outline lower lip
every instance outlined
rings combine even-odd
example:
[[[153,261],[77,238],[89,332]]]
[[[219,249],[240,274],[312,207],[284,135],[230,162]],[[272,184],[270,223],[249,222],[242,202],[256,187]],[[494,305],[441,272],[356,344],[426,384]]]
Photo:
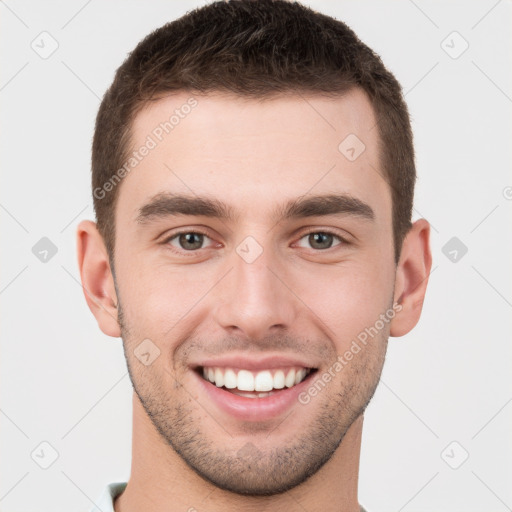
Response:
[[[193,372],[210,399],[214,403],[223,411],[236,419],[248,421],[264,421],[279,417],[295,404],[301,405],[297,398],[310,384],[310,379],[315,372],[311,373],[300,383],[289,388],[285,388],[270,396],[259,398],[249,398],[237,395],[217,386],[206,380],[194,371]]]

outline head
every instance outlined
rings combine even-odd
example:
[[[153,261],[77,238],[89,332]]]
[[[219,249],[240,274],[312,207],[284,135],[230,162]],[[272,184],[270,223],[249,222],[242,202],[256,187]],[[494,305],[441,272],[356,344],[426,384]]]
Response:
[[[426,220],[411,223],[415,174],[413,143],[408,111],[398,82],[378,57],[343,23],[291,1],[237,1],[211,3],[157,29],[142,41],[119,68],[98,112],[92,150],[92,186],[97,223],[83,221],[78,230],[79,265],[89,305],[104,333],[121,337],[134,389],[143,411],[161,437],[197,474],[221,488],[242,494],[270,495],[289,489],[310,478],[332,457],[352,425],[362,415],[378,384],[389,338],[410,332],[419,319],[431,263]],[[257,361],[287,358],[312,369],[308,384],[286,418],[235,417],[211,403],[201,381],[203,368],[227,356]],[[141,361],[140,351],[149,352],[150,365]]]

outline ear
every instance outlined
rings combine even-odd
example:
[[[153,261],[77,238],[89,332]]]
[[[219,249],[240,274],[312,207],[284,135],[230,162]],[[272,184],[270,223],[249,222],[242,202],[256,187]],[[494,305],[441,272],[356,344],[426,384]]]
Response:
[[[390,326],[390,335],[396,337],[403,336],[413,329],[419,320],[421,313],[432,264],[432,259],[429,242],[430,230],[430,224],[424,219],[419,219],[414,223],[404,239],[395,279],[395,293],[394,302],[399,304],[403,307],[392,320]]]
[[[95,317],[100,328],[105,334],[114,337],[120,337],[121,333],[118,321],[117,303],[118,303],[114,282],[106,248],[103,239],[94,222],[86,220],[79,223],[77,230],[77,250],[78,262],[83,290],[89,308]]]

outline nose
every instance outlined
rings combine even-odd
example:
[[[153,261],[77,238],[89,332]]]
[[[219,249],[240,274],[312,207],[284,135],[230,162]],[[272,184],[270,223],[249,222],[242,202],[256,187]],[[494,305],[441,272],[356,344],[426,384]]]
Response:
[[[300,302],[290,288],[289,279],[289,274],[271,249],[266,249],[253,261],[246,258],[243,252],[234,251],[229,261],[230,272],[219,284],[216,291],[215,301],[216,305],[215,314],[215,321],[230,335],[234,334],[254,340],[259,340],[271,334],[273,330],[280,329],[284,331],[289,331],[296,321],[298,316]]]

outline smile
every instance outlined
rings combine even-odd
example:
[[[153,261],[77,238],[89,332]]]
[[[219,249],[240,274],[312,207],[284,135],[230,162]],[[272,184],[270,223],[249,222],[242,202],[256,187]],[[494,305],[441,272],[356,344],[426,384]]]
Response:
[[[304,366],[280,366],[274,361],[267,370],[263,364],[257,364],[257,369],[250,369],[231,366],[196,366],[192,373],[195,377],[198,390],[204,395],[206,408],[213,407],[233,419],[241,421],[259,422],[281,418],[289,414],[293,407],[299,415],[305,406],[298,399],[299,395],[309,386],[318,369]]]
[[[221,367],[200,367],[199,370],[205,380],[210,382],[219,388],[223,388],[239,396],[243,396],[249,398],[263,398],[273,395],[277,391],[297,385],[307,378],[308,374],[316,370],[312,368],[298,367],[271,369],[256,371],[241,369]]]

